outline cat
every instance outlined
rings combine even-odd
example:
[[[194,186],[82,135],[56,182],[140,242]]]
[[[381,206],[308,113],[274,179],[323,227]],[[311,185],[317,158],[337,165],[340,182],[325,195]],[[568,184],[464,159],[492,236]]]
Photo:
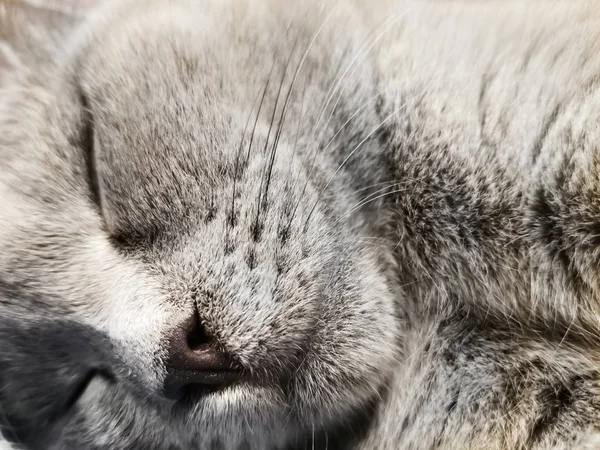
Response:
[[[598,27],[596,2],[357,0],[291,2],[287,0],[128,0],[50,11],[21,4],[3,4],[0,109],[0,419],[3,435],[17,449],[528,449],[597,448],[599,416],[597,294],[597,132]]]

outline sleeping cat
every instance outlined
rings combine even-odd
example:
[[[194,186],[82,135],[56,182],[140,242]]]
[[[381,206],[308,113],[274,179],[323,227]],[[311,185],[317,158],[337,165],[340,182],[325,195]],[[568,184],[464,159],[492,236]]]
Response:
[[[600,185],[598,181],[600,18],[596,2],[357,0],[291,2],[287,0],[115,0],[92,8],[0,3],[0,280],[0,426],[13,448],[54,450],[63,449],[588,449],[600,447],[600,350],[598,262],[600,255]]]

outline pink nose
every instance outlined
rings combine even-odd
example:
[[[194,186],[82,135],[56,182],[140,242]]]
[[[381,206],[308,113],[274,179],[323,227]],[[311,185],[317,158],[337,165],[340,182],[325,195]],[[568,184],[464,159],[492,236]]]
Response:
[[[190,392],[205,393],[218,390],[240,379],[241,374],[239,369],[231,357],[211,344],[196,314],[194,317],[175,329],[170,339],[167,367],[167,375],[164,385],[165,395],[170,398],[177,399]]]

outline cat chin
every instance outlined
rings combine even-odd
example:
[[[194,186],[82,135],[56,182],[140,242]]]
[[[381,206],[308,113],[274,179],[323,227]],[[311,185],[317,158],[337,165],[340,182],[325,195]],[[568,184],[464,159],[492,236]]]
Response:
[[[253,416],[266,414],[276,417],[287,409],[282,395],[275,388],[249,385],[245,383],[228,386],[220,391],[205,394],[193,393],[176,402],[173,409],[178,413],[186,413],[201,420],[216,418],[234,418],[238,416]],[[267,414],[268,410],[273,414]]]
[[[174,415],[191,435],[194,442],[200,441],[204,447],[212,448],[217,440],[225,448],[235,448],[245,443],[251,443],[251,448],[262,448],[266,446],[281,445],[298,429],[297,416],[286,404],[282,394],[276,388],[242,385],[229,386],[223,390],[194,398],[194,395],[179,401],[173,407]]]

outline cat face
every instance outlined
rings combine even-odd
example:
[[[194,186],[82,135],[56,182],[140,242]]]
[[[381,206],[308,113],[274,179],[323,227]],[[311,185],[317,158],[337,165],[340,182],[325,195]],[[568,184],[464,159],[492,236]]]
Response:
[[[4,98],[0,113],[1,195],[4,203],[0,215],[0,357],[3,424],[15,439],[33,448],[223,448],[282,446],[299,433],[342,421],[377,396],[391,369],[396,328],[382,254],[364,237],[370,227],[360,207],[358,189],[378,181],[371,168],[351,177],[345,168],[363,163],[376,154],[373,76],[363,50],[367,34],[350,9],[309,5],[292,10],[286,2],[182,2],[110,5],[74,35],[49,69],[24,71]]]

